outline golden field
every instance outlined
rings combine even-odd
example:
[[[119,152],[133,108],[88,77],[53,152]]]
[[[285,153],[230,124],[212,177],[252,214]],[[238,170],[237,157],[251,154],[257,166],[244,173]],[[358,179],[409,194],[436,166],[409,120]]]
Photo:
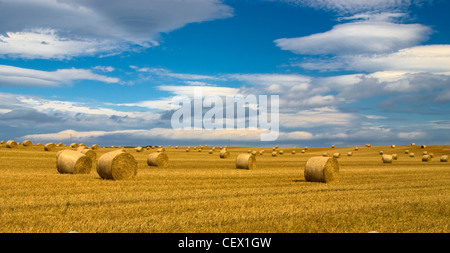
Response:
[[[450,146],[431,145],[424,149],[419,146],[387,146],[359,147],[358,152],[352,147],[309,148],[303,155],[300,148],[295,149],[297,153],[291,155],[292,148],[279,147],[285,154],[271,157],[272,148],[229,147],[231,157],[220,160],[218,148],[213,154],[208,154],[209,148],[204,148],[202,152],[186,152],[184,146],[178,149],[166,147],[170,165],[166,168],[149,167],[146,162],[147,157],[154,149],[137,152],[132,148],[125,148],[138,162],[138,174],[134,179],[113,181],[101,179],[94,168],[90,174],[61,174],[57,172],[55,155],[58,150],[71,148],[58,148],[52,152],[44,151],[43,146],[19,147],[15,149],[9,149],[0,144],[0,233],[65,233],[72,231],[87,233],[298,233],[366,233],[373,230],[382,233],[450,233],[450,162],[439,162],[440,155],[450,155]],[[306,182],[304,176],[305,163],[311,156],[321,156],[325,151],[330,157],[336,152],[340,153],[339,163],[340,169],[338,182],[328,183]],[[256,154],[257,168],[253,170],[235,169],[235,160],[238,154],[250,150],[266,150],[263,155]],[[382,163],[380,150],[387,154],[397,153],[400,157],[391,164]],[[435,155],[429,162],[422,162],[422,154],[425,150]],[[114,148],[101,148],[96,151],[98,157]],[[416,154],[413,158],[406,154],[405,149]],[[353,151],[353,156],[346,156],[349,151]]]

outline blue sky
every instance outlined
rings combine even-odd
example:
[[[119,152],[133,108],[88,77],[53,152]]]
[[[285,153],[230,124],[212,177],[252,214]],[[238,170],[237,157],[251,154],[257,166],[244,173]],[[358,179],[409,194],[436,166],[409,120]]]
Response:
[[[31,140],[35,142],[79,142],[104,145],[181,145],[328,146],[332,144],[344,146],[407,144],[412,142],[428,144],[448,144],[450,140],[450,30],[449,2],[434,0],[317,0],[256,0],[252,1],[222,0],[154,0],[150,1],[54,0],[3,0],[0,4],[0,139]],[[170,102],[175,95],[192,95],[194,87],[202,87],[204,93],[215,95],[280,95],[280,135],[276,142],[260,142],[260,132],[250,130],[176,131],[171,128],[170,119],[173,112]]]

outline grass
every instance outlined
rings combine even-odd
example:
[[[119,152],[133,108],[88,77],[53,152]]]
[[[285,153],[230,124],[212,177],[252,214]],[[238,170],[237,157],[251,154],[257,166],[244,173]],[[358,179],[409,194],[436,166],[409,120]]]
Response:
[[[94,169],[88,175],[70,175],[57,173],[55,154],[60,148],[53,152],[45,152],[43,146],[23,147],[8,149],[0,144],[0,233],[66,233],[73,230],[86,233],[176,233],[180,232],[203,233],[366,233],[373,230],[384,233],[450,233],[450,165],[439,161],[440,156],[450,153],[450,146],[427,146],[426,150],[436,155],[430,162],[421,162],[421,146],[373,147],[361,147],[355,152],[353,147],[321,148],[309,148],[304,155],[297,148],[295,156],[291,154],[292,148],[282,148],[285,154],[272,157],[269,147],[262,156],[257,155],[257,170],[240,170],[235,168],[235,160],[238,154],[248,152],[248,147],[229,147],[231,157],[220,160],[218,150],[213,154],[208,154],[207,150],[186,152],[184,146],[178,149],[166,147],[170,165],[166,168],[149,167],[146,163],[146,156],[157,149],[137,153],[133,148],[125,148],[138,160],[138,175],[132,180],[114,181],[101,179]],[[314,156],[321,156],[325,151],[330,155],[340,151],[340,181],[332,184],[306,182],[303,173],[307,158]],[[379,153],[381,149],[386,154],[398,153],[399,158],[391,164],[384,164]],[[101,148],[95,151],[99,157],[113,148]],[[403,152],[407,149],[417,154],[413,159]],[[353,151],[353,156],[346,156],[348,151]],[[262,148],[250,148],[258,151]]]

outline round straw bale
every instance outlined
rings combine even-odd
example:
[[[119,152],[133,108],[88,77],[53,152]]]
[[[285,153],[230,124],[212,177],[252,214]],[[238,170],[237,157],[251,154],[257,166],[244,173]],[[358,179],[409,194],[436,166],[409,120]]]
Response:
[[[97,171],[100,177],[104,179],[111,179],[115,180],[128,179],[134,178],[137,174],[138,166],[137,162],[133,156],[122,149],[117,150],[109,152],[104,154],[98,159],[97,166]]]
[[[259,150],[259,155],[264,155],[262,154],[264,153],[262,149],[260,152]]]
[[[160,152],[165,152],[166,151],[164,147],[160,148],[159,149],[158,147],[157,152],[162,153]]]
[[[257,152],[258,151],[253,151],[250,153],[254,156],[256,156]]]
[[[321,182],[330,182],[338,180],[339,169],[339,165],[337,159],[329,157],[321,157],[317,156],[315,157],[311,157],[307,162],[305,167],[304,174],[306,181]]]
[[[63,147],[65,145],[63,144],[65,143],[61,142],[56,145],[59,147]]]
[[[414,157],[416,155],[413,153],[409,153],[409,157]]]
[[[228,158],[230,155],[229,150],[228,152],[226,148],[223,148],[220,152],[220,158]]]
[[[96,144],[95,144],[91,146],[92,150],[100,149],[98,148],[100,147]]]
[[[77,152],[79,152],[84,149],[86,149],[86,147],[84,146],[80,146],[77,148]]]
[[[305,148],[304,146],[304,150],[308,150],[308,149],[307,145]]]
[[[48,143],[44,146],[44,150],[47,151],[54,151],[56,149],[56,145],[53,143]]]
[[[59,173],[66,174],[88,174],[91,172],[92,164],[92,160],[85,155],[79,152],[71,150],[66,150],[58,152],[57,159],[57,169]]]
[[[426,148],[426,145],[421,145],[421,148]]]
[[[69,147],[73,148],[77,148],[80,146],[76,143],[73,143],[69,145],[71,146]]]
[[[440,162],[448,162],[448,155],[444,155],[440,157]]]
[[[301,149],[301,153],[305,153],[305,152],[304,148],[302,151]]]
[[[359,147],[355,147],[354,150],[357,151],[359,150]]]
[[[411,143],[411,146],[415,146],[415,143]]]
[[[200,148],[199,147],[198,152],[202,152],[202,148]]]
[[[250,153],[253,151],[249,150],[246,152]]]
[[[380,151],[379,154],[382,155],[385,153],[382,151]]]
[[[96,161],[97,157],[97,156],[96,152],[90,149],[86,148],[79,150],[77,148],[77,152],[79,152],[85,155],[90,158],[93,163]]]
[[[422,161],[425,162],[427,162],[431,160],[431,157],[428,155],[423,155],[422,157]]]
[[[348,156],[352,156],[352,152],[348,152],[347,155]]]
[[[189,152],[190,150],[191,149],[186,149],[186,152]]]
[[[294,154],[292,155],[296,154],[296,151],[295,150],[292,150],[291,154]]]
[[[142,152],[143,151],[143,147],[142,147],[138,146],[140,147],[135,147],[135,151],[138,152]]]
[[[392,155],[383,155],[382,158],[383,163],[392,163],[393,158]]]
[[[280,147],[278,145],[274,147],[277,149]]]
[[[434,153],[429,153],[430,158],[434,158]]]
[[[392,154],[392,156],[393,160],[397,160],[398,159],[398,155],[396,154]]]
[[[26,141],[23,141],[23,146],[25,147],[32,146],[32,142],[28,140],[24,140]]]
[[[405,154],[409,154],[409,150],[405,150]]]
[[[421,154],[424,155],[428,155],[428,153],[429,152],[425,151]]]
[[[256,169],[256,159],[254,155],[250,154],[239,154],[236,159],[236,168],[239,169]]]
[[[213,154],[213,150],[212,149],[208,151],[209,154]]]
[[[323,157],[327,157],[328,155],[328,153],[326,152],[322,154]]]
[[[158,152],[154,153],[148,154],[147,161],[148,166],[165,167],[167,167],[169,164],[169,159],[166,153],[164,152]]]
[[[365,144],[365,146],[370,148],[371,146],[371,144]]]
[[[180,146],[175,146],[175,149],[178,149],[179,147]]]
[[[273,151],[272,154],[273,157],[277,156],[277,152],[275,151]]]
[[[8,142],[7,140],[6,147],[9,148],[17,148],[18,146],[17,142],[13,141],[14,140],[9,140]]]
[[[3,144],[1,145],[5,144],[5,141],[1,141],[0,144]]]
[[[80,143],[79,146],[83,146],[85,147],[87,146],[83,143]]]
[[[395,145],[391,145],[391,148],[395,148],[397,146]]]
[[[281,149],[279,152],[280,155],[283,155],[284,153],[283,149],[282,151]]]
[[[334,153],[333,156],[335,158],[339,158],[340,157],[340,153]]]
[[[331,148],[335,148],[336,146],[335,145],[331,145]]]

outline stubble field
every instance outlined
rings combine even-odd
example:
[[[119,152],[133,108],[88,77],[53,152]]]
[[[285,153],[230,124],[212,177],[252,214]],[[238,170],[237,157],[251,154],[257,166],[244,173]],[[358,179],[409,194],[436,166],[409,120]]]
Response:
[[[208,150],[186,152],[184,146],[178,149],[165,147],[171,164],[167,168],[149,167],[146,162],[147,155],[157,149],[136,152],[133,148],[125,148],[138,160],[138,173],[134,179],[113,181],[101,179],[94,167],[90,174],[59,174],[56,168],[56,152],[68,147],[47,153],[42,146],[22,147],[11,150],[0,144],[0,233],[65,233],[72,231],[87,233],[316,233],[366,233],[373,230],[382,233],[450,233],[450,162],[439,162],[440,155],[450,155],[450,146],[428,146],[425,150],[419,146],[406,146],[360,147],[358,151],[351,147],[321,148],[310,148],[303,154],[298,147],[295,154],[291,154],[292,148],[279,147],[285,154],[271,157],[272,148],[229,147],[231,157],[220,160],[218,151],[208,155]],[[309,157],[320,156],[325,152],[330,156],[337,152],[342,155],[338,158],[340,169],[338,182],[328,183],[306,182],[303,172]],[[235,160],[238,154],[250,150],[266,150],[263,155],[256,154],[257,168],[253,170],[236,169]],[[380,150],[387,154],[397,153],[400,157],[391,164],[381,162]],[[435,154],[430,162],[422,162],[422,154],[424,150]],[[99,157],[114,148],[101,148],[95,151]],[[405,154],[405,150],[416,153],[415,158]],[[353,151],[353,156],[346,156],[349,151]]]

